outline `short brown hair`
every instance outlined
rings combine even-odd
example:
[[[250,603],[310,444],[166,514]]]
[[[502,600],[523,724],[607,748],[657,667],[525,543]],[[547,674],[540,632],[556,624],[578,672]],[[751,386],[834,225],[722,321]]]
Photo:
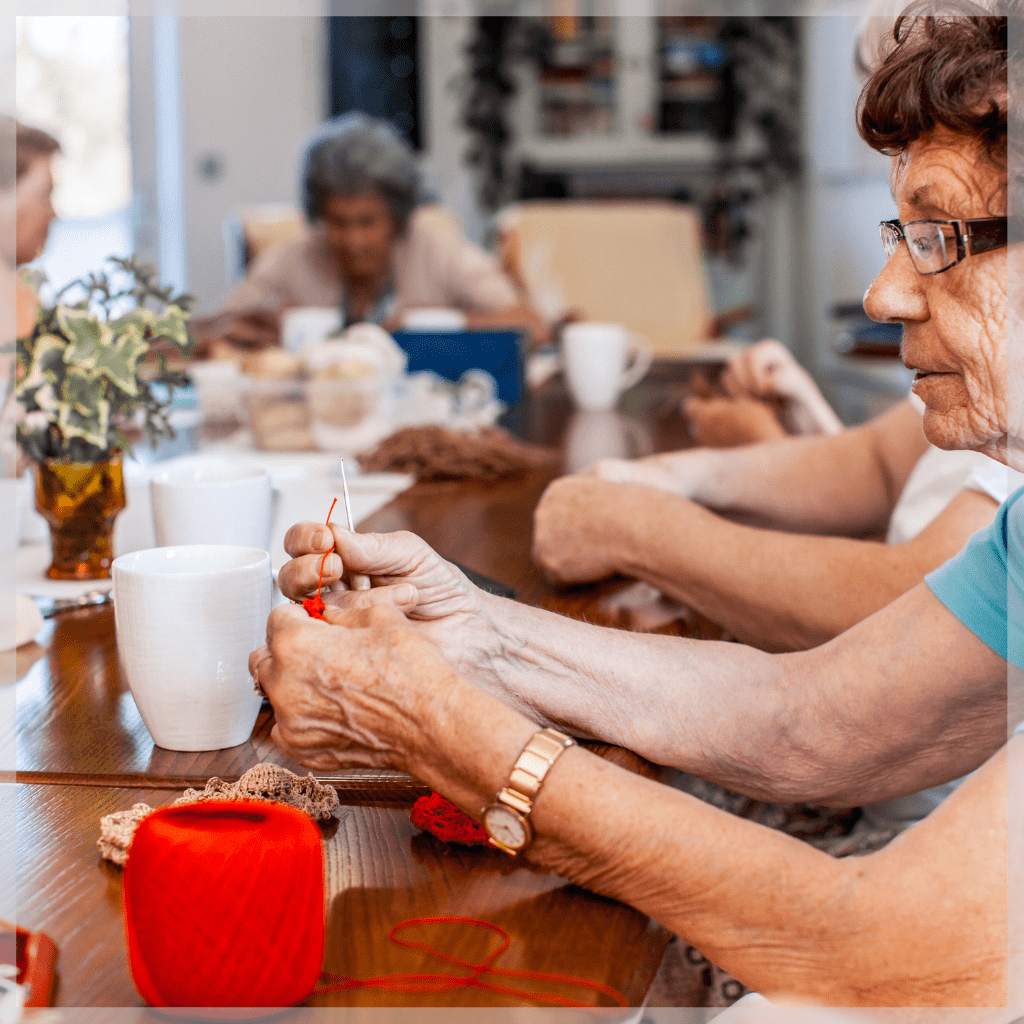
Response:
[[[863,88],[858,105],[859,133],[872,148],[889,155],[899,155],[915,142],[943,128],[974,140],[992,165],[1006,168],[1007,126],[1007,18],[999,13],[972,14],[914,15],[915,4],[896,20],[893,32],[894,46],[872,72]],[[963,10],[980,10],[972,4]]]
[[[28,170],[31,164],[40,157],[49,157],[60,151],[60,144],[53,136],[42,130],[17,123],[16,130],[16,177],[20,179]]]
[[[33,162],[41,157],[49,157],[60,151],[60,144],[53,136],[39,129],[23,125],[8,115],[0,115],[0,188],[9,188],[25,175]]]

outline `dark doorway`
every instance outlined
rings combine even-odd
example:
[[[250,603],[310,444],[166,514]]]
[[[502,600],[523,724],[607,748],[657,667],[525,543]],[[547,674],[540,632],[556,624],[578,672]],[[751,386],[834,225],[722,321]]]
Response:
[[[423,142],[421,132],[417,18],[411,17],[358,17],[337,16],[328,18],[330,94],[329,103],[331,117],[356,109],[389,120],[403,133],[414,148],[419,149]]]

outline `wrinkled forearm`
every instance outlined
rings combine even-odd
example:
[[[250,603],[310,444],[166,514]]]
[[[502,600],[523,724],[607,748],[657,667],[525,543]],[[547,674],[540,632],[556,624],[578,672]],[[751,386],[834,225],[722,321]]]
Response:
[[[802,650],[822,644],[881,608],[921,581],[924,573],[941,563],[921,565],[910,549],[854,539],[799,535],[751,528],[728,521],[691,502],[661,493],[646,497],[642,523],[632,518],[622,518],[610,547],[617,572],[648,581],[667,594],[711,619],[738,639],[769,651]]]
[[[629,749],[656,763],[675,767],[764,799],[793,799],[824,774],[809,742],[800,737],[801,712],[783,662],[769,655],[741,645],[624,632],[600,627],[486,594],[479,633],[455,667],[469,678],[533,721],[558,727],[578,737],[603,740]],[[743,716],[720,714],[722,707],[748,707]]]
[[[988,766],[952,806],[880,855],[838,861],[793,838],[727,814],[682,793],[633,775],[579,748],[569,748],[551,770],[535,802],[532,818],[537,837],[524,856],[582,886],[628,903],[670,928],[744,983],[772,997],[798,997],[840,1005],[1000,1004],[1005,998],[1005,764]],[[475,815],[494,797],[536,725],[455,679],[451,699],[425,715],[410,770]]]
[[[626,747],[659,764],[672,766],[757,799],[856,806],[906,794],[962,775],[976,767],[1004,741],[1006,713],[1005,663],[959,623],[922,584],[886,608],[824,646],[797,654],[771,655],[746,646],[610,630],[484,594],[476,635],[456,665],[463,674],[533,721]]]
[[[739,448],[710,452],[705,476],[690,496],[700,504],[715,511],[741,517],[757,524],[806,533],[855,535],[884,531],[895,498],[890,499],[881,483],[877,458],[860,430],[850,430],[834,436],[792,437]],[[836,465],[843,465],[843,473],[836,473]]]

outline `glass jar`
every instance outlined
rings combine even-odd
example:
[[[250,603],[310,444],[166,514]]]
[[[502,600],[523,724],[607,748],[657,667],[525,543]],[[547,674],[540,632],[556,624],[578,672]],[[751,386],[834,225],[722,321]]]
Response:
[[[112,540],[115,519],[126,503],[121,451],[113,451],[107,460],[92,462],[74,462],[55,459],[36,464],[36,506],[49,524],[52,544],[52,563],[45,573],[49,578],[64,580],[88,580],[110,578],[113,557]]]

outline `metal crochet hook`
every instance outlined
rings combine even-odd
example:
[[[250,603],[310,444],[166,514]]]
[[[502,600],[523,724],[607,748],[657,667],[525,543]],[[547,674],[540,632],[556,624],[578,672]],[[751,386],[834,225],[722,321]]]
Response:
[[[355,532],[352,515],[344,463],[344,459],[340,458],[340,467],[343,489],[345,508],[349,530]],[[371,582],[369,576],[363,574],[350,571],[350,586],[352,590],[367,590],[371,588]]]

